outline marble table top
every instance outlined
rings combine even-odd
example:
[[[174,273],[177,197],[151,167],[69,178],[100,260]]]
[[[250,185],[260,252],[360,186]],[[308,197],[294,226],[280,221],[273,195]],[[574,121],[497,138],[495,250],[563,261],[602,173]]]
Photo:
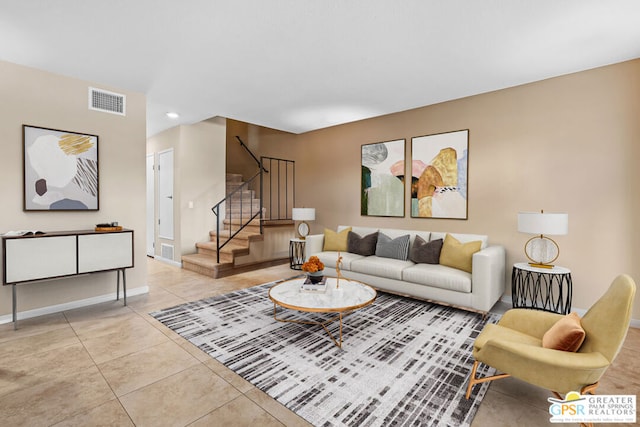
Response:
[[[315,312],[337,312],[350,311],[371,304],[377,296],[377,292],[370,286],[358,281],[341,278],[337,290],[337,278],[327,277],[327,290],[323,293],[302,292],[301,287],[305,279],[301,278],[289,280],[275,285],[269,290],[269,297],[275,304],[300,311]]]

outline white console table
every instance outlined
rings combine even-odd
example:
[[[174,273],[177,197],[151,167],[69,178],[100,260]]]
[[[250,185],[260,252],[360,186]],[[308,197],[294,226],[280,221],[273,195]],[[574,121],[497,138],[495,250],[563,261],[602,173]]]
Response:
[[[120,231],[96,231],[90,230],[54,232],[25,236],[2,236],[3,262],[3,285],[12,285],[12,311],[14,328],[17,328],[17,308],[16,285],[30,282],[67,277],[97,272],[116,271],[117,277],[117,285],[116,300],[119,300],[120,284],[120,273],[122,273],[124,305],[126,305],[126,280],[125,269],[134,267],[133,248],[133,230],[124,229]]]

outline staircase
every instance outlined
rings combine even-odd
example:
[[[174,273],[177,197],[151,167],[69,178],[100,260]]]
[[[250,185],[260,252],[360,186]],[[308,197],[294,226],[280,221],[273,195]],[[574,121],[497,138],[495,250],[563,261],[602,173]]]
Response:
[[[211,208],[216,218],[216,231],[209,231],[210,238],[208,242],[196,243],[197,253],[182,256],[183,268],[205,275],[216,278],[286,262],[286,248],[275,249],[271,247],[266,251],[273,259],[265,259],[265,245],[259,245],[254,256],[250,257],[254,263],[243,262],[238,264],[236,257],[249,255],[252,242],[264,242],[265,227],[269,227],[268,238],[277,245],[282,243],[283,230],[276,230],[272,227],[287,227],[293,231],[293,221],[290,216],[291,208],[295,206],[295,161],[263,156],[258,159],[239,136],[235,136],[239,143],[257,164],[259,171],[245,182],[240,174],[226,174],[226,197]],[[260,198],[256,198],[256,192],[249,188],[260,188]],[[225,210],[223,223],[219,219],[223,217],[222,206]],[[284,234],[288,234],[288,230],[284,229]]]
[[[223,277],[246,270],[246,266],[235,266],[236,257],[250,254],[251,242],[264,241],[259,219],[254,219],[228,243],[220,251],[220,263],[217,262],[217,242],[220,238],[220,244],[226,242],[231,234],[235,233],[241,226],[245,222],[260,210],[260,200],[255,197],[255,191],[247,190],[235,194],[225,202],[226,218],[232,218],[232,220],[225,219],[223,222],[224,226],[220,231],[220,236],[216,236],[216,231],[209,231],[210,241],[196,243],[197,253],[182,256],[183,268],[215,278]],[[242,176],[237,174],[226,174],[226,193],[230,194],[243,184]]]

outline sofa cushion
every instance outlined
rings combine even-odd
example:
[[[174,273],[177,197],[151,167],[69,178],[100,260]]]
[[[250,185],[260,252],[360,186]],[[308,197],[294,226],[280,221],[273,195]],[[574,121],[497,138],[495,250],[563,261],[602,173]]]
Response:
[[[347,240],[348,234],[351,230],[351,226],[338,232],[325,228],[324,233],[324,242],[323,251],[342,251],[346,252],[348,248],[347,245]]]
[[[473,241],[482,241],[481,249],[485,249],[488,245],[488,235],[470,234],[453,233],[439,232],[432,232],[430,236],[430,240],[435,240],[439,238],[445,239],[447,234],[449,234],[457,239],[460,243],[467,243]]]
[[[335,268],[338,257],[338,251],[323,251],[315,254],[325,265],[325,267]],[[342,264],[341,269],[346,271],[347,270],[351,270],[351,264],[353,261],[365,258],[361,255],[351,253],[347,252],[340,252],[340,256],[342,256]]]
[[[482,241],[473,241],[463,244],[450,234],[447,234],[444,240],[440,256],[440,264],[465,271],[471,274],[472,270],[472,258],[474,253],[478,252],[481,249]]]
[[[365,236],[372,233],[379,231],[378,228],[371,227],[351,226],[342,225],[338,225],[337,230],[338,232],[342,231],[347,228],[348,228],[352,231],[362,236]]]
[[[393,239],[379,231],[375,254],[378,257],[397,259],[405,261],[408,259],[408,255],[410,235],[408,234],[397,237]]]
[[[381,277],[399,280],[402,280],[402,273],[404,269],[415,265],[410,261],[394,259],[376,256],[371,256],[356,260],[351,263],[351,271]]]
[[[472,289],[472,285],[471,274],[458,269],[453,268],[442,265],[432,264],[426,264],[416,264],[403,270],[402,280],[423,285],[461,292],[470,293]]]
[[[415,239],[410,251],[409,259],[416,263],[421,263],[438,264],[443,243],[443,239],[437,239],[430,242],[425,241],[419,234]]]
[[[375,232],[363,237],[356,233],[349,231],[347,240],[348,252],[366,256],[374,255],[375,254],[378,236],[378,232]]]

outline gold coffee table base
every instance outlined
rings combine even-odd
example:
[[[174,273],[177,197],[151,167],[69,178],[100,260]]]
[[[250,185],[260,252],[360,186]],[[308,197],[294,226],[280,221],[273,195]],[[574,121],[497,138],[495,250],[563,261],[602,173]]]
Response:
[[[321,322],[317,321],[307,321],[292,319],[285,319],[277,317],[277,304],[274,303],[274,319],[277,321],[287,323],[295,323],[299,324],[316,325],[322,326],[329,336],[333,342],[338,348],[342,348],[342,330],[343,324],[342,320],[343,316],[351,313],[352,312],[343,313],[341,312],[334,316],[326,320]],[[327,327],[327,325],[337,320],[339,320],[339,339],[338,341]]]

